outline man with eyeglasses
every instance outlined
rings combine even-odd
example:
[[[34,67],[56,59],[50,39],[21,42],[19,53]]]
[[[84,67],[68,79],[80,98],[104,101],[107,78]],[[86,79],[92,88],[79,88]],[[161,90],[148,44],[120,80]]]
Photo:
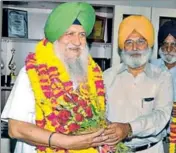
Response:
[[[118,33],[118,45],[120,49],[120,55],[123,62],[119,65],[114,66],[104,72],[104,79],[107,91],[107,119],[111,122],[104,134],[108,134],[109,138],[106,142],[107,144],[112,145],[123,140],[132,152],[139,153],[164,153],[163,145],[162,141],[166,134],[165,127],[169,120],[172,108],[173,96],[173,90],[172,77],[168,71],[163,71],[159,68],[149,63],[149,59],[151,58],[153,43],[154,45],[154,28],[150,21],[145,16],[129,16],[121,22]]]
[[[165,22],[160,28],[158,34],[159,54],[161,58],[157,59],[152,61],[152,64],[154,64],[158,66],[162,69],[164,70],[168,70],[171,73],[173,81],[174,89],[174,103],[175,105],[176,101],[176,21],[172,20],[171,21]],[[171,130],[168,127],[168,133],[170,133],[170,141],[175,143],[176,138],[173,138],[171,135],[176,134],[175,129],[174,131],[172,127]],[[176,118],[176,108],[173,104],[172,117],[172,118]],[[176,123],[173,123],[171,120],[171,126],[176,126]]]
[[[159,54],[161,58],[151,62],[154,64],[155,64],[163,69],[167,69],[171,71],[173,70],[171,69],[175,69],[176,72],[176,21],[172,20],[163,24],[160,28],[158,34]]]

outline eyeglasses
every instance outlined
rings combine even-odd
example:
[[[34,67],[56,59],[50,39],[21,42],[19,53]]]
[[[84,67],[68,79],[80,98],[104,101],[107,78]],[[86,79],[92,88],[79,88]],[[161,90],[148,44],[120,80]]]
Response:
[[[167,50],[170,46],[170,50],[176,50],[176,42],[170,42],[172,43],[164,42],[161,44],[162,49]]]
[[[141,38],[135,41],[130,39],[125,41],[124,45],[126,46],[124,47],[131,48],[134,46],[134,42],[137,46],[138,47],[143,47],[147,45],[147,41],[145,39]]]

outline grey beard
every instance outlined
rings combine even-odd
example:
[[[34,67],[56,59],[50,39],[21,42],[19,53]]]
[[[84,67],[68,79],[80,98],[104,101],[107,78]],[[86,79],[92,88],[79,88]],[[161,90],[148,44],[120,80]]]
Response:
[[[87,74],[87,68],[85,63],[79,58],[75,59],[74,61],[68,62],[67,61],[67,65],[68,71],[71,76],[71,77],[75,78],[76,77],[86,76]]]
[[[162,59],[167,63],[172,64],[176,62],[176,53],[174,52],[169,52],[171,53],[164,52],[160,47],[159,52],[159,54]]]
[[[152,53],[152,52],[151,48],[147,48],[147,49],[139,51],[130,51],[122,50],[121,55],[120,53],[121,58],[124,63],[125,64],[130,67],[133,68],[137,68],[147,63],[151,57]]]
[[[73,83],[77,86],[78,82],[78,79],[85,79],[86,76],[87,78],[88,60],[88,51],[89,49],[87,45],[85,48],[84,50],[83,48],[81,55],[74,60],[69,60],[68,62],[64,56],[63,52],[59,50],[59,44],[57,40],[55,43],[54,41],[54,47],[56,55],[63,63],[66,68],[67,72],[68,72]]]

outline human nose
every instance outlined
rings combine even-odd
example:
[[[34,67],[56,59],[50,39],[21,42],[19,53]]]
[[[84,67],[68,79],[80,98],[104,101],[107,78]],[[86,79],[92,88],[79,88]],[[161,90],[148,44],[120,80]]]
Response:
[[[137,45],[135,41],[134,40],[132,48],[133,50],[137,50]]]
[[[80,38],[79,35],[77,35],[73,38],[72,43],[73,44],[76,46],[80,46],[81,44]]]
[[[166,49],[167,52],[171,52],[173,49],[171,45],[168,45]]]

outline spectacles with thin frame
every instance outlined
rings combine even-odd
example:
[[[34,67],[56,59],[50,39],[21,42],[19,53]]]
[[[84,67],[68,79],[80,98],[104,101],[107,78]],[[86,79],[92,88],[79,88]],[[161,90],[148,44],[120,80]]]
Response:
[[[125,41],[125,44],[124,42],[125,47],[130,48],[132,48],[134,45],[135,43],[137,47],[143,47],[147,45],[147,41],[145,39],[141,38],[136,40],[129,39]]]
[[[170,50],[175,50],[176,52],[176,42],[170,42],[172,43],[167,42],[163,42],[161,45],[161,46],[163,50],[168,50],[166,49],[170,48]]]

